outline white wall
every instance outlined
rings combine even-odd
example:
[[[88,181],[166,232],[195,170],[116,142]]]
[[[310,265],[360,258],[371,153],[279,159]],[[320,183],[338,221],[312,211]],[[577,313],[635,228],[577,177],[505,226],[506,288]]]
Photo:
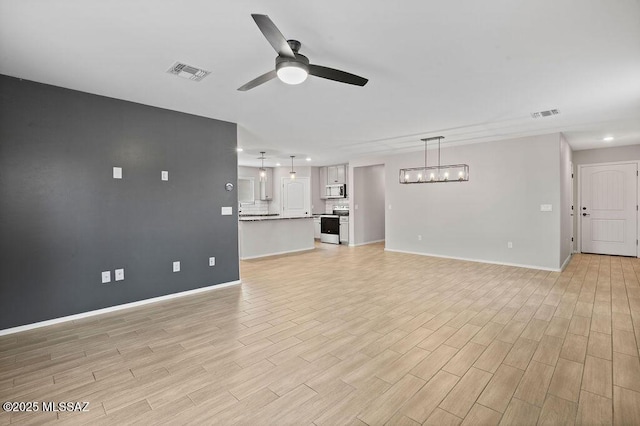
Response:
[[[385,165],[373,165],[375,166],[357,167],[351,171],[354,175],[353,184],[354,186],[352,195],[353,201],[353,207],[350,212],[350,226],[355,227],[351,245],[359,245],[377,241],[384,240],[385,236]]]
[[[325,189],[324,184],[320,182],[320,167],[310,167],[311,179],[311,200],[312,212],[315,214],[320,214],[325,213],[325,200],[321,199],[321,194],[323,194]]]
[[[572,233],[573,224],[572,209],[571,211],[573,189],[572,182],[572,171],[571,167],[572,155],[572,151],[565,137],[561,133],[560,138],[560,177],[561,181],[560,192],[561,201],[560,210],[560,239],[560,265],[563,265],[570,257],[573,250]]]
[[[555,134],[444,148],[442,152],[442,164],[467,163],[470,167],[470,182],[402,185],[398,181],[399,168],[422,166],[422,156],[414,152],[387,158],[385,171],[386,193],[386,249],[552,269],[560,269],[560,134]],[[539,204],[552,204],[553,212],[541,212]],[[513,241],[513,249],[507,249],[507,241]]]
[[[613,162],[633,160],[631,161],[640,160],[640,140],[638,145],[632,145],[617,147],[609,147],[605,148],[574,151],[573,158],[574,166],[586,164]]]

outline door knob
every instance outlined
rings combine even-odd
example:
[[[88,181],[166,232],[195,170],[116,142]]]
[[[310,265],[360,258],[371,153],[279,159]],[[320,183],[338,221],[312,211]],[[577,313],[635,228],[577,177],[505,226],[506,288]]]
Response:
[[[591,214],[583,213],[582,212],[582,216],[588,216]]]

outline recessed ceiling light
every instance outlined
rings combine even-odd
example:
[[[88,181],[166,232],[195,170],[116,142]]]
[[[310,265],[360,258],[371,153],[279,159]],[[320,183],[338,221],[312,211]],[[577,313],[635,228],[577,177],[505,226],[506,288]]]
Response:
[[[311,161],[311,159],[312,158],[308,157],[307,156],[306,161]]]
[[[239,147],[235,150],[237,150],[237,152],[242,152],[243,150],[243,149]]]
[[[608,137],[604,137],[603,140],[605,142],[610,142],[614,140],[614,137],[612,136],[606,136]]]
[[[282,165],[280,163],[276,163],[276,167],[277,165],[278,167]]]

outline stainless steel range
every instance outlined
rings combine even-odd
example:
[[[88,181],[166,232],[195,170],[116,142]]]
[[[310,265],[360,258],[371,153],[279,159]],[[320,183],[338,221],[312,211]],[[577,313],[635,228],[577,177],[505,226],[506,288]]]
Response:
[[[321,215],[320,220],[321,230],[320,241],[326,243],[339,244],[343,241],[348,241],[348,235],[340,235],[341,225],[341,221],[343,230],[344,228],[345,218],[348,222],[349,210],[349,206],[334,206],[332,214]]]

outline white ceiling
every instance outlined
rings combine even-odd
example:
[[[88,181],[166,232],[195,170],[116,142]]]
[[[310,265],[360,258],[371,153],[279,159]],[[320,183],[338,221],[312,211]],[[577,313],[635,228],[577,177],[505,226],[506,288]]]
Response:
[[[312,165],[325,165],[363,156],[421,149],[421,137],[445,135],[444,143],[468,143],[563,131],[574,150],[640,143],[640,0],[486,0],[434,1],[328,0],[322,1],[192,0],[188,2],[161,0],[0,0],[0,73],[92,93],[239,123],[240,164],[258,165],[259,151],[267,151],[268,165],[290,161],[288,155],[313,158]],[[302,41],[301,51],[312,63],[338,68],[370,79],[364,88],[311,77],[300,86],[288,86],[276,79],[245,93],[235,89],[273,67],[276,54],[251,19],[250,13],[268,14],[286,37]],[[177,60],[212,71],[201,83],[182,79],[164,72]],[[533,120],[529,113],[557,108],[561,115]],[[608,134],[616,138],[607,145],[601,139]]]

